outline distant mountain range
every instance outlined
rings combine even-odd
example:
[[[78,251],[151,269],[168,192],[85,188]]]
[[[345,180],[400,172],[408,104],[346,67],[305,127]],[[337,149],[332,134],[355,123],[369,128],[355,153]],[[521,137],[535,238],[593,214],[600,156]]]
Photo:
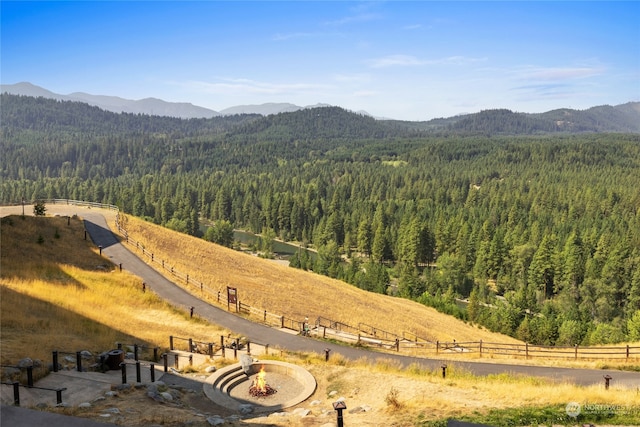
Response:
[[[17,95],[48,98],[64,101],[72,101],[83,102],[110,112],[155,115],[188,119],[193,118],[209,118],[221,116],[240,114],[253,114],[268,115],[286,112],[294,112],[302,109],[326,106],[328,104],[320,104],[303,107],[288,103],[268,103],[257,105],[240,105],[224,109],[220,112],[191,104],[170,102],[155,98],[147,98],[139,100],[131,100],[114,96],[96,95],[80,92],[76,92],[66,95],[54,93],[46,89],[28,82],[21,82],[14,84],[0,85],[0,93],[7,93]]]
[[[597,132],[640,133],[640,102],[630,102],[615,106],[606,105],[593,107],[586,110],[560,109],[534,114],[513,112],[506,109],[485,110],[477,113],[435,119],[427,121],[406,121],[382,119],[375,120],[385,127],[375,130],[375,134],[388,134],[391,129],[395,132],[399,131],[472,133],[495,134],[531,134],[564,132],[568,133]],[[86,103],[106,111],[117,113],[128,113],[179,118],[183,119],[220,117],[239,115],[259,115],[267,117],[284,113],[295,113],[328,106],[324,104],[303,107],[288,103],[269,103],[257,105],[242,105],[228,108],[219,112],[187,103],[173,103],[154,98],[131,100],[113,96],[93,95],[79,92],[66,95],[57,94],[41,87],[24,82],[10,85],[0,85],[0,93]],[[353,121],[366,117],[370,118],[367,127],[371,130],[372,118],[366,111],[350,112]],[[270,120],[250,126],[265,129],[271,126],[274,122]],[[306,119],[307,113],[299,116],[303,123]],[[335,112],[340,110],[329,109]]]

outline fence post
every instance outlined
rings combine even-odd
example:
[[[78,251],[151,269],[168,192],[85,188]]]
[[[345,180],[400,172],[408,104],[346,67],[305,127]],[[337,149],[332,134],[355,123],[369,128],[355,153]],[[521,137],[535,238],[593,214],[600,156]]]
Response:
[[[574,355],[574,359],[577,360],[578,358],[578,344],[575,344]]]
[[[221,350],[222,356],[224,359],[225,355],[225,350],[224,341],[224,337],[225,336],[221,335]]]
[[[150,372],[151,382],[155,382],[155,366],[152,362],[150,365]]]
[[[174,350],[173,340],[173,336],[168,337],[170,338],[170,350]]]
[[[20,406],[20,402],[19,389],[20,383],[16,381],[14,382],[13,383],[14,401],[14,405],[16,406]]]
[[[284,316],[281,316],[281,328],[284,328]]]
[[[33,387],[33,366],[29,366],[25,369],[27,369],[27,382],[29,388]]]
[[[193,339],[191,338],[189,338],[188,342],[189,348],[189,352],[193,352]]]
[[[180,355],[176,354],[174,356],[174,365],[175,369],[179,369],[179,356]]]
[[[66,390],[66,388],[62,388],[60,389],[56,389],[56,398],[57,404],[62,404],[62,391]]]
[[[528,347],[528,342],[525,342],[525,358],[527,359],[529,358]]]
[[[126,384],[127,382],[126,364],[125,362],[121,362],[120,364],[121,370],[122,384]]]
[[[135,365],[136,363],[136,382],[139,383],[141,382],[141,374],[140,367],[141,369],[140,362],[141,361],[136,360]]]
[[[399,352],[399,340],[397,337],[395,340],[396,351]]]
[[[235,339],[234,342],[235,345],[233,345],[234,355],[234,360],[237,360],[238,341],[239,340]]]
[[[267,312],[268,311],[264,310],[264,315],[263,320],[266,324],[267,318]]]
[[[627,343],[626,348],[626,359],[630,358],[629,357],[629,346]]]
[[[82,360],[81,353],[82,352],[78,351],[76,353],[76,358],[77,370],[78,372],[82,372]]]
[[[323,339],[326,338],[326,326],[323,326]]]
[[[481,358],[482,355],[482,340],[480,340],[479,343],[479,352]]]
[[[136,344],[134,344],[134,360],[138,361],[139,360],[138,353],[138,345]]]
[[[439,341],[436,341],[436,354],[439,354]]]
[[[247,344],[247,354],[250,354],[251,353],[250,348],[250,342],[248,339]]]
[[[158,361],[158,347],[154,347],[153,352],[153,361],[156,362]]]
[[[186,278],[186,284],[189,284],[189,276],[187,273]]]
[[[208,351],[209,357],[213,357],[213,345],[212,343],[208,343]]]
[[[58,351],[53,350],[55,351],[52,352],[53,364],[53,372],[58,372]]]
[[[164,368],[164,372],[167,373],[168,371],[168,357],[167,353],[163,353],[162,358],[163,356]]]

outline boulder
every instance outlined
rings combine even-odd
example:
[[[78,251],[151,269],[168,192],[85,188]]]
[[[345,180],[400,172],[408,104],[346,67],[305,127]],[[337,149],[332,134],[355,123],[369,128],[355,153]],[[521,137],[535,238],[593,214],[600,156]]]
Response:
[[[17,365],[20,369],[21,368],[33,367],[34,363],[32,359],[28,357],[27,357],[20,360]]]
[[[240,361],[243,371],[248,377],[251,373],[251,367],[253,363],[253,359],[251,355],[244,354],[240,356]]]
[[[206,420],[209,425],[216,426],[221,425],[225,423],[225,420],[219,416],[217,415],[216,415],[206,418]]]
[[[238,409],[241,414],[246,415],[253,413],[254,409],[253,405],[249,404],[242,404],[240,405],[239,405]]]

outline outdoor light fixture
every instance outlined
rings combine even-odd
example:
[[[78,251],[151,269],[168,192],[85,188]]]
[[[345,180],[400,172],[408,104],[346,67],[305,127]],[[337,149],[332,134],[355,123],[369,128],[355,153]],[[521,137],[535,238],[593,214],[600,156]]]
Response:
[[[333,403],[333,407],[337,412],[337,427],[343,427],[343,416],[342,411],[346,409],[347,409],[346,404],[343,400],[339,400]]]

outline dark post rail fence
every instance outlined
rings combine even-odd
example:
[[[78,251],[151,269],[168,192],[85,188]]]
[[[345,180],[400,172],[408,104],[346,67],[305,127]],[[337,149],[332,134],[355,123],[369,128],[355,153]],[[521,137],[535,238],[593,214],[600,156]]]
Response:
[[[212,342],[208,342],[198,341],[191,338],[184,338],[173,336],[169,336],[170,344],[169,346],[170,350],[175,350],[186,351],[191,353],[206,354],[210,357],[213,357],[220,346],[216,347],[216,345]],[[186,342],[186,350],[184,345],[182,346],[176,346],[177,342]]]
[[[420,352],[425,354],[447,352],[454,354],[468,354],[468,353],[526,357],[589,359],[628,359],[640,358],[640,346],[582,347],[576,346],[542,346],[527,344],[486,343],[481,341],[465,342],[440,342],[427,339],[406,331],[399,335],[362,323],[355,327],[339,321],[317,317],[315,334],[319,335],[321,330],[325,337],[328,329],[357,336],[359,345],[367,345],[367,341],[361,341],[361,336],[376,337],[379,342],[376,346],[392,346],[398,351],[407,350],[413,353]],[[206,294],[218,304],[224,306],[228,305],[226,292],[211,288],[188,274],[177,270],[166,261],[157,259],[154,254],[142,244],[129,237],[126,231],[121,226],[119,220],[119,208],[114,205],[67,199],[49,199],[44,203],[83,206],[117,211],[116,224],[118,231],[124,238],[124,242],[137,248],[154,263],[158,263],[165,270],[188,286],[200,291],[202,295]],[[238,301],[237,309],[240,314],[260,317],[265,324],[297,331],[303,331],[303,321],[267,312],[267,310],[254,308],[244,302]]]
[[[49,391],[54,391],[56,394],[56,401],[57,405],[62,404],[62,392],[68,389],[66,388],[51,388],[31,386],[21,384],[16,381],[12,382],[1,382],[0,384],[6,385],[10,385],[13,387],[14,401],[14,406],[20,406],[20,395],[19,391],[20,387],[26,387],[34,389],[44,390]]]
[[[150,378],[152,383],[155,382],[155,363],[144,363],[139,360],[135,360],[134,362],[128,362],[124,361],[119,364],[121,371],[122,384],[127,384],[127,366],[131,365],[135,366],[136,378],[137,383],[142,383],[142,366],[148,367],[150,371]],[[163,353],[163,357],[165,356]]]
[[[155,362],[159,361],[159,347],[154,347],[141,344],[133,343],[135,344],[129,344],[117,342],[116,344],[118,349],[122,350],[123,346],[133,350],[134,356],[134,360],[139,360],[142,352],[146,350],[150,354],[152,354],[152,360]]]

